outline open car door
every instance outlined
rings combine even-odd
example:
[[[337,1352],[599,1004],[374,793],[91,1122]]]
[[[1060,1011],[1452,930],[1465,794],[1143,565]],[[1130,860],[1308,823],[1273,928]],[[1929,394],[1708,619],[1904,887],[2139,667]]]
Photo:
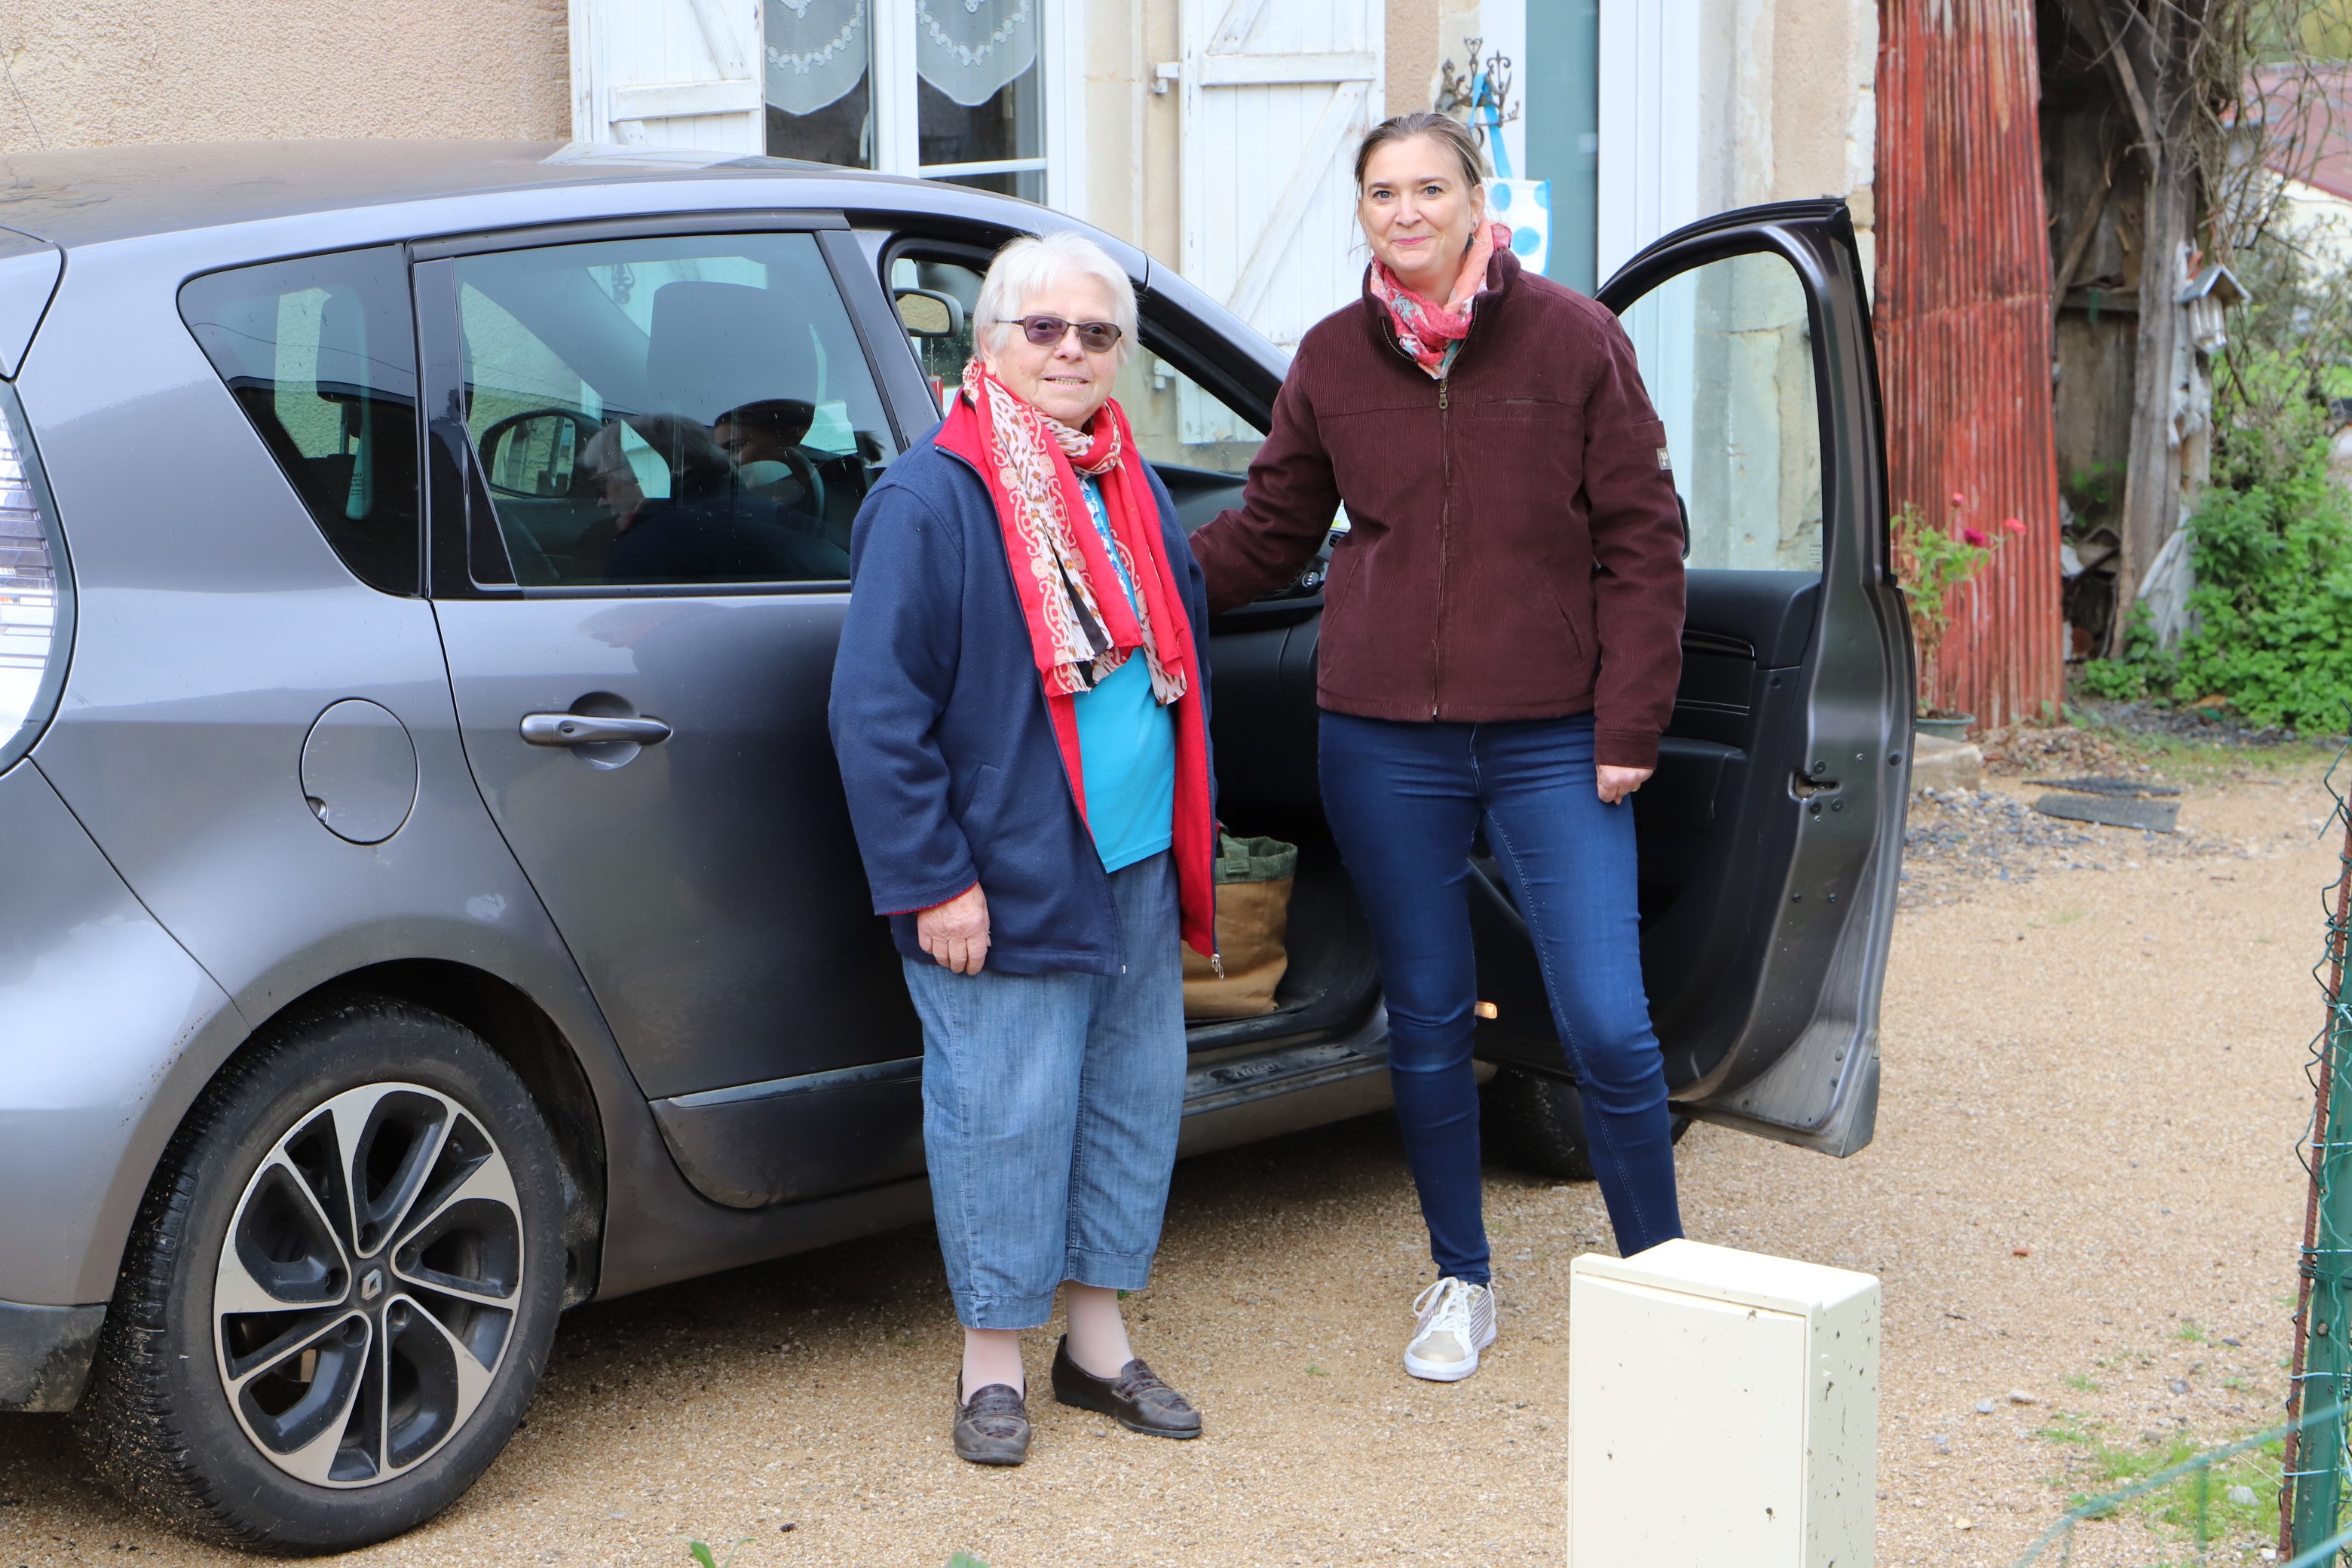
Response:
[[[1681,686],[1656,773],[1635,796],[1645,981],[1677,1110],[1843,1156],[1870,1142],[1878,1089],[1877,1010],[1895,906],[1907,787],[1914,675],[1907,619],[1889,567],[1882,414],[1862,267],[1844,204],[1819,201],[1744,209],[1693,225],[1651,246],[1613,276],[1598,297],[1623,318],[1662,419],[1687,518],[1688,602]],[[1492,862],[1482,859],[1474,898],[1483,999],[1480,1056],[1539,1074],[1570,1077],[1527,932]]]

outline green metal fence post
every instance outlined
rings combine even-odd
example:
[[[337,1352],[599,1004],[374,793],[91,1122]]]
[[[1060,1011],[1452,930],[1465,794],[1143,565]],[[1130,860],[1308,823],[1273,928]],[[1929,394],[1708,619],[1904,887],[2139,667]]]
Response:
[[[2347,1006],[2344,986],[2347,919],[2352,919],[2352,813],[2347,813],[2342,867],[2329,918],[2326,968],[2328,1009],[2315,1079],[2316,1098],[2311,1166],[2313,1181],[2304,1264],[2304,1297],[2291,1408],[2310,1413],[2315,1398],[2325,1415],[2304,1423],[2286,1448],[2283,1491],[2285,1537],[2282,1557],[2300,1558],[2336,1538],[2344,1500],[2347,1425],[2343,1405],[2352,1388],[2352,1088],[2345,1082],[2352,1065],[2352,1007]]]

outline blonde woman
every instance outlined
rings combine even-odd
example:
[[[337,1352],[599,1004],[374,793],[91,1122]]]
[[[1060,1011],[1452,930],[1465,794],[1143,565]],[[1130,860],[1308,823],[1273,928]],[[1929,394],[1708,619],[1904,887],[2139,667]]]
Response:
[[[1580,1090],[1591,1153],[1621,1251],[1629,1255],[1681,1234],[1662,1059],[1642,985],[1632,795],[1652,773],[1678,681],[1684,595],[1679,516],[1664,436],[1624,332],[1606,308],[1523,268],[1486,210],[1476,142],[1450,117],[1414,113],[1383,121],[1359,147],[1358,217],[1371,253],[1362,297],[1314,327],[1300,344],[1240,507],[1192,536],[1216,612],[1287,582],[1318,547],[1343,501],[1352,526],[1332,556],[1318,652],[1321,784],[1328,821],[1372,928],[1382,966],[1395,1100],[1439,1277],[1420,1297],[1404,1364],[1411,1375],[1444,1382],[1470,1376],[1497,1331],[1480,1181],[1478,1108],[1471,1056],[1476,984],[1466,891],[1470,847],[1482,825],[1536,942],[1557,1026]]]

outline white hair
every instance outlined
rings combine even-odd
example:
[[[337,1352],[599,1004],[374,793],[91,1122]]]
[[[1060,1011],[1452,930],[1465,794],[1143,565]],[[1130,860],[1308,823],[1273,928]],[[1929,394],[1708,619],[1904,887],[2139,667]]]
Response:
[[[981,286],[974,310],[976,342],[983,353],[992,355],[1002,348],[1007,332],[1026,312],[1030,300],[1071,273],[1094,279],[1104,284],[1111,301],[1113,321],[1122,331],[1115,359],[1122,366],[1137,350],[1138,317],[1134,287],[1125,269],[1093,240],[1075,231],[1064,230],[1011,240],[996,254]]]

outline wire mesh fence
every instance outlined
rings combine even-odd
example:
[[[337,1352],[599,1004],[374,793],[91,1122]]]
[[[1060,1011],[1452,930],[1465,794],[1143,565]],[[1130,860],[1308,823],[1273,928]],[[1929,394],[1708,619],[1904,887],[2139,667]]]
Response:
[[[2325,777],[2336,806],[2320,831],[2342,827],[2344,838],[2337,877],[2322,900],[2326,941],[2314,973],[2326,996],[2326,1020],[2313,1041],[2308,1068],[2315,1111],[2297,1152],[2310,1176],[2286,1423],[2264,1432],[2207,1449],[2122,1487],[2079,1500],[2034,1540],[2014,1565],[2072,1563],[2081,1525],[2112,1517],[2131,1505],[2160,1504],[2166,1521],[2182,1529],[2197,1568],[2218,1563],[2225,1536],[2214,1494],[2217,1472],[2279,1445],[2279,1527],[2273,1559],[2287,1568],[2318,1568],[2352,1553],[2352,1524],[2347,1524],[2347,1439],[2352,1432],[2352,1002],[2345,989],[2347,933],[2352,933],[2352,739]]]
[[[2293,1561],[2325,1561],[2343,1547],[2347,1449],[2346,1404],[2352,1399],[2352,1089],[2345,1081],[2352,1068],[2352,1012],[2345,989],[2347,926],[2352,926],[2352,812],[2336,780],[2347,765],[2341,752],[2326,778],[2336,809],[2329,822],[2345,821],[2345,843],[2332,900],[2322,900],[2326,936],[2315,973],[2326,998],[2326,1017],[2315,1039],[2309,1070],[2314,1090],[2314,1113],[2301,1155],[2310,1175],[2288,1405],[2290,1421],[2283,1453],[2279,1556]],[[2315,1408],[2327,1414],[2315,1421],[2304,1414]]]

